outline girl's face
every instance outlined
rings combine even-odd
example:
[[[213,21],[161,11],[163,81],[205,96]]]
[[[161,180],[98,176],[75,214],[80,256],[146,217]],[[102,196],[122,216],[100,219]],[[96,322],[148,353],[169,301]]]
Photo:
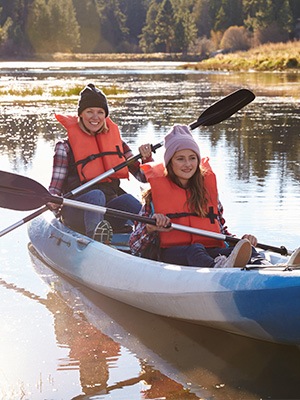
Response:
[[[102,127],[104,123],[105,117],[105,110],[101,108],[95,107],[92,107],[84,109],[80,116],[82,119],[84,125],[90,132],[95,133],[99,131]]]
[[[177,176],[183,187],[186,187],[190,178],[193,176],[199,166],[199,162],[196,154],[193,150],[186,149],[175,152],[171,160],[171,164],[173,169],[174,174]]]

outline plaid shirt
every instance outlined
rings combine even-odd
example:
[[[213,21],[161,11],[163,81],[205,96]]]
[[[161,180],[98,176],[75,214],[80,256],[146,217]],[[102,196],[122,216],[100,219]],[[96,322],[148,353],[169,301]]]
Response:
[[[147,232],[146,224],[140,222],[135,224],[135,231],[131,234],[129,242],[130,247],[132,255],[141,256],[144,254],[145,250],[157,241],[159,234],[158,230],[150,233]],[[220,226],[221,233],[225,235],[231,235],[228,231],[225,225],[225,220],[223,217],[223,207],[220,201],[218,201],[218,214],[217,219]],[[153,203],[147,203],[141,208],[140,215],[148,217],[152,217],[154,212]]]
[[[51,182],[49,188],[49,192],[53,195],[62,195],[63,186],[68,174],[69,156],[71,150],[68,141],[61,141],[56,144],[54,154],[52,174]],[[145,183],[146,179],[144,174],[140,167],[140,162],[136,161],[128,166],[130,172],[135,178],[141,182]],[[128,145],[124,142],[122,142],[123,146],[123,153],[126,159],[127,160],[133,156],[132,152]],[[143,163],[145,163],[153,161],[152,156],[146,160],[143,160]]]

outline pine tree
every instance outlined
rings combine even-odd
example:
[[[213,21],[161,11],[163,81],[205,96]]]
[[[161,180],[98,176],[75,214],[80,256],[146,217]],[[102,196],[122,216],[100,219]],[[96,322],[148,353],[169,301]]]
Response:
[[[73,6],[72,0],[47,0],[34,0],[30,9],[30,13],[28,19],[28,33],[32,45],[37,53],[71,52],[76,49],[80,43],[80,39],[79,26],[76,19],[75,10]]]
[[[174,46],[175,32],[175,23],[176,23],[173,10],[172,4],[170,0],[164,0],[159,8],[157,16],[155,22],[156,26],[155,31],[155,44],[159,45],[162,44],[165,52],[169,53],[173,50]]]
[[[10,27],[12,26],[13,22],[11,18],[9,16],[1,27],[0,25],[0,46],[1,50],[6,44],[8,39],[9,34],[8,33]],[[1,10],[0,8],[0,12],[1,14]]]
[[[119,0],[110,0],[109,2],[106,0],[96,0],[96,4],[98,13],[100,20],[100,24],[101,40],[98,44],[98,51],[103,52],[123,51],[123,47],[128,38],[128,29],[126,26],[126,16],[122,12],[120,6]]]
[[[184,10],[186,11],[182,11],[176,15],[175,35],[174,42],[174,47],[175,51],[180,51],[186,54],[188,51],[190,46],[192,46],[196,40],[197,36],[197,29],[194,18],[193,14],[187,9]]]
[[[148,8],[149,8],[150,0],[120,0],[120,6],[121,10],[126,17],[126,27],[128,28],[129,36],[129,43],[138,46],[139,38],[142,32],[142,29],[144,25],[146,20],[146,16]]]
[[[48,41],[50,33],[50,16],[49,9],[46,3],[46,0],[34,0],[30,8],[27,22],[27,29],[28,35],[31,45],[36,53],[44,53],[51,52],[51,48],[48,48]]]
[[[210,0],[196,0],[195,4],[193,8],[193,14],[195,19],[195,23],[197,28],[198,37],[202,37],[204,36],[209,37],[210,33],[213,28],[213,19],[211,18],[210,9]]]
[[[146,21],[144,26],[142,29],[142,33],[140,36],[140,40],[139,45],[143,52],[147,53],[153,52],[161,50],[155,42],[156,37],[155,32],[156,24],[156,20],[162,0],[152,0],[149,7],[146,17]]]
[[[100,19],[96,7],[94,0],[84,0],[86,1],[78,0],[73,0],[77,20],[80,27],[80,46],[79,51],[83,53],[93,53],[97,50],[97,46],[101,39],[100,34]]]
[[[243,0],[243,4],[245,16],[244,25],[253,32],[254,32],[260,43],[282,41],[288,39],[288,35],[292,29],[292,14],[289,2],[289,0]]]
[[[9,43],[7,47],[7,52],[13,54],[17,54],[22,56],[29,53],[31,49],[28,40],[26,29],[26,25],[28,10],[29,5],[32,0],[11,0],[9,1],[1,1],[0,5],[2,8],[2,17],[1,19],[4,23],[9,17],[11,22],[7,28],[7,42]]]

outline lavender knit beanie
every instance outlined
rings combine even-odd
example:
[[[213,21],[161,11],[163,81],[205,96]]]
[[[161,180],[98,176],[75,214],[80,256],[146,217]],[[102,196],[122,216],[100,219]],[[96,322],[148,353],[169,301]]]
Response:
[[[174,153],[180,150],[189,149],[193,151],[198,155],[199,161],[201,160],[200,151],[198,144],[195,141],[189,129],[186,125],[174,125],[170,132],[166,135],[165,140],[165,146],[164,161],[166,166],[172,157],[173,157]]]

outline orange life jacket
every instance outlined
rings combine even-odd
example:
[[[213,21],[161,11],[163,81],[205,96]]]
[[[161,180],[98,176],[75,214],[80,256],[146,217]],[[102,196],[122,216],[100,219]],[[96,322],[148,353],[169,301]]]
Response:
[[[193,215],[188,206],[188,191],[179,187],[168,178],[162,174],[162,169],[161,165],[152,168],[149,164],[143,169],[151,187],[153,205],[156,213],[160,213],[170,216],[172,223],[180,224],[212,232],[220,233],[220,226],[217,219],[218,211],[218,195],[216,177],[211,168],[207,158],[200,160],[206,171],[204,178],[204,185],[209,196],[207,207],[207,216],[205,218]],[[165,248],[175,246],[189,245],[195,243],[200,243],[207,247],[225,247],[224,241],[175,230],[168,232],[159,232],[161,247]]]
[[[66,128],[68,134],[68,138],[74,157],[79,177],[82,183],[86,182],[111,169],[123,162],[125,158],[122,152],[123,146],[118,126],[107,116],[106,121],[108,128],[108,133],[100,133],[95,136],[89,135],[82,130],[79,125],[77,116],[55,114],[55,118]],[[124,167],[109,177],[105,179],[102,182],[108,181],[109,182],[113,179],[129,178],[128,168]]]

